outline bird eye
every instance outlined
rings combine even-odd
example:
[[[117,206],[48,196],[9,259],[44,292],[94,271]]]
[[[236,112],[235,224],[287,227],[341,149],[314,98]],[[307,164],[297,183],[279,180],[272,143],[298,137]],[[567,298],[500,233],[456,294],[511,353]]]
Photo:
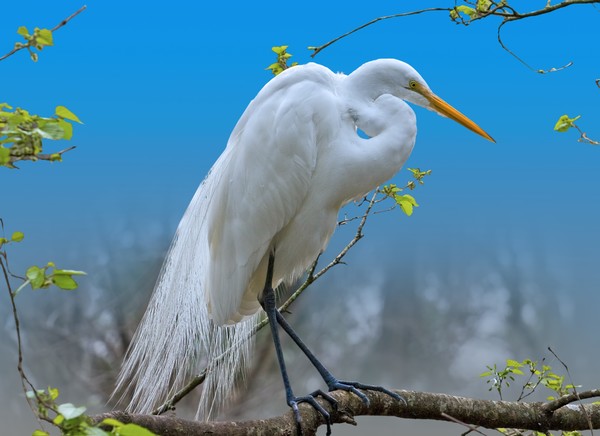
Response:
[[[417,81],[413,80],[410,80],[409,82],[409,86],[411,89],[415,89],[416,88],[418,84]]]

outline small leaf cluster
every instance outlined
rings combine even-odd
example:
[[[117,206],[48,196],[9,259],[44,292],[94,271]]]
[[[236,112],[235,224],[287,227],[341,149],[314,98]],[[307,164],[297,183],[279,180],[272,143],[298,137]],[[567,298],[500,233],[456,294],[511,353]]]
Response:
[[[73,133],[73,126],[71,122],[81,123],[80,119],[72,112],[64,106],[57,106],[53,117],[42,117],[38,115],[30,114],[27,110],[19,108],[14,109],[6,103],[0,103],[0,166],[15,168],[13,163],[20,160],[37,160],[43,150],[43,140],[47,139],[54,140],[71,140]],[[55,161],[61,161],[61,153],[51,154],[48,160]]]
[[[34,62],[38,62],[38,54],[33,50],[36,49],[40,52],[45,46],[53,46],[53,35],[51,30],[45,29],[35,28],[33,34],[30,33],[26,26],[20,26],[16,32],[25,39],[26,43],[19,42],[15,43],[15,50],[27,49],[29,51],[30,57]]]
[[[504,386],[509,387],[510,383],[515,381],[515,376],[525,376],[526,371],[528,374],[528,378],[522,386],[522,391],[518,401],[530,395],[541,385],[554,392],[554,394],[548,396],[546,400],[551,401],[561,396],[573,393],[578,386],[571,384],[565,384],[565,377],[557,374],[553,372],[551,366],[530,359],[526,359],[520,362],[512,359],[506,359],[506,365],[502,370],[495,365],[485,367],[489,370],[479,375],[483,378],[488,378],[486,383],[490,384],[490,391],[495,389],[499,394],[502,400],[502,390]]]
[[[65,436],[152,436],[155,434],[137,424],[126,424],[114,419],[106,419],[96,425],[93,424],[87,415],[85,415],[86,407],[82,406],[78,407],[70,403],[57,404],[56,401],[59,395],[58,389],[49,387],[47,391],[43,390],[31,391],[27,391],[27,398],[37,405],[37,413],[39,417],[54,424],[61,432]],[[33,432],[32,436],[51,436],[47,431],[38,429]],[[111,427],[110,431],[104,430]]]
[[[413,212],[413,208],[419,206],[414,197],[408,194],[399,194],[404,190],[398,187],[394,184],[389,184],[391,185],[386,185],[381,188],[381,192],[388,197],[393,198],[396,203],[407,216],[411,216]]]
[[[277,61],[266,68],[266,70],[270,70],[276,76],[282,72],[286,69],[296,66],[299,63],[294,62],[289,65],[287,63],[289,58],[294,56],[286,51],[288,47],[286,44],[282,46],[276,46],[272,47],[272,51],[277,55]]]
[[[562,115],[558,120],[554,126],[554,130],[560,132],[565,132],[569,130],[570,128],[575,127],[574,122],[580,118],[582,116],[577,116],[573,118],[571,118],[567,115]]]
[[[1,249],[3,245],[8,243],[15,242],[13,243],[20,242],[24,239],[24,235],[21,231],[17,231],[12,234],[12,235],[10,239],[4,237],[0,237],[0,249]]]
[[[414,180],[409,181],[407,185],[407,189],[414,190],[416,186],[415,182],[416,182],[421,185],[425,184],[424,183],[423,179],[427,176],[431,175],[431,170],[422,171],[418,168],[407,168],[408,171],[412,173]]]
[[[499,2],[495,2],[491,0],[478,0],[474,1],[466,1],[467,4],[455,6],[450,12],[450,19],[458,24],[467,24],[474,19],[483,17],[489,13],[493,6],[497,9],[501,9],[507,6],[507,2],[503,0]]]
[[[495,390],[499,393],[500,399],[503,399],[503,395],[502,391],[504,386],[509,387],[510,383],[514,381],[516,375],[524,375],[523,371],[520,369],[523,365],[519,362],[511,359],[506,359],[506,365],[503,369],[499,369],[495,363],[493,366],[485,366],[489,370],[479,375],[483,378],[487,377],[486,383],[490,385],[489,391]]]
[[[422,171],[418,168],[407,168],[412,174],[414,180],[409,181],[404,188],[400,188],[395,184],[385,185],[379,191],[387,197],[392,198],[395,202],[407,216],[411,216],[414,210],[414,208],[419,206],[414,197],[408,194],[400,194],[405,189],[414,190],[418,184],[423,186],[424,182],[423,179],[431,174],[431,170]]]
[[[78,286],[77,282],[73,279],[73,276],[87,275],[83,271],[60,269],[58,269],[53,262],[48,262],[45,267],[32,266],[27,269],[26,274],[26,279],[22,285],[14,291],[14,295],[16,295],[29,284],[32,289],[46,289],[53,285],[63,290],[75,290]]]

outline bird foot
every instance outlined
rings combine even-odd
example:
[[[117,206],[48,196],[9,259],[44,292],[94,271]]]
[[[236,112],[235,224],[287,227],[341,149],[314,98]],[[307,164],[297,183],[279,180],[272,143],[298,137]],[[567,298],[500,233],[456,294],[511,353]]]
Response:
[[[364,404],[368,406],[370,405],[370,401],[366,395],[357,389],[376,391],[384,393],[399,401],[402,401],[406,406],[408,402],[400,395],[381,386],[369,385],[352,381],[345,381],[335,380],[332,382],[328,383],[329,391],[338,390],[343,390],[354,393],[356,395],[362,400]]]
[[[301,424],[301,416],[298,408],[298,404],[305,403],[309,404],[324,418],[327,428],[326,436],[331,435],[331,427],[332,423],[330,414],[315,398],[319,396],[331,404],[333,410],[337,410],[337,406],[338,402],[329,394],[321,390],[318,390],[306,396],[296,397],[288,401],[288,405],[292,408],[297,426],[298,434],[303,435]]]

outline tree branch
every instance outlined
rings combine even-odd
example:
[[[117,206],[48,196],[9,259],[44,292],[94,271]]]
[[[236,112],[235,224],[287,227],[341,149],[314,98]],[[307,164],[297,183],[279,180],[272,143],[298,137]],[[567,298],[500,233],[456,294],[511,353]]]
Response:
[[[29,160],[34,161],[41,160],[50,161],[54,161],[61,160],[63,154],[68,152],[76,148],[76,146],[71,146],[66,148],[55,153],[50,153],[48,154],[44,153],[27,155],[19,156],[10,156],[10,163],[14,168],[18,168],[13,165],[15,162]]]
[[[58,24],[49,31],[53,32],[64,26],[72,19],[84,11],[88,7],[85,5],[78,10],[72,14],[68,17],[64,19]],[[22,46],[13,48],[12,50],[0,58],[0,61],[4,60],[17,52],[26,48],[28,46],[24,45]]]
[[[391,416],[410,419],[430,419],[464,423],[472,426],[490,428],[517,428],[546,432],[550,430],[588,430],[591,422],[593,428],[600,428],[600,405],[585,404],[581,408],[562,407],[554,411],[549,411],[546,403],[522,403],[502,401],[480,400],[443,394],[395,390],[406,399],[407,405],[397,401],[385,394],[372,391],[364,391],[370,401],[370,406],[366,406],[356,395],[343,391],[337,391],[330,393],[338,402],[338,410],[333,410],[327,402],[318,400],[331,414],[333,423],[352,423],[354,416],[369,415],[374,416]],[[214,436],[221,435],[296,435],[296,423],[291,411],[277,417],[258,420],[234,422],[202,422],[186,420],[172,416],[138,415],[117,411],[92,417],[93,421],[97,423],[106,418],[113,418],[125,423],[135,423],[163,436],[203,435],[210,434]],[[317,428],[324,423],[322,416],[310,405],[300,404],[304,432],[306,436],[316,434]]]
[[[503,42],[501,36],[501,29],[506,23],[534,17],[544,15],[575,4],[595,4],[600,3],[600,0],[564,0],[561,2],[551,6],[548,2],[544,8],[524,13],[519,13],[507,4],[492,2],[489,10],[485,11],[471,8],[475,14],[466,18],[462,17],[456,5],[451,8],[431,8],[379,17],[374,19],[319,46],[309,47],[313,52],[310,57],[314,57],[323,50],[339,40],[380,21],[431,12],[438,11],[444,11],[457,14],[453,19],[457,24],[461,24],[467,26],[473,22],[492,16],[503,18],[498,26],[497,37],[499,43],[503,49],[532,71],[542,74],[561,70],[570,67],[573,63],[569,62],[561,67],[553,68],[546,70],[533,68],[506,46]]]

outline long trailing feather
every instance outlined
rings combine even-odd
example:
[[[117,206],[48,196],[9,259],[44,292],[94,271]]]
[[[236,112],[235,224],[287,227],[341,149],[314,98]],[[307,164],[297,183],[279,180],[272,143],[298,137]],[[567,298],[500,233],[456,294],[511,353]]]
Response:
[[[190,375],[199,373],[202,368],[219,356],[218,363],[210,366],[203,388],[197,414],[200,419],[208,419],[220,409],[233,389],[237,375],[245,369],[249,360],[252,341],[248,339],[258,317],[253,316],[233,325],[219,326],[211,321],[207,308],[204,283],[207,265],[202,261],[208,258],[207,213],[213,201],[212,194],[224,167],[229,163],[230,150],[226,150],[216,163],[196,192],[181,221],[162,268],[146,312],[134,336],[118,378],[115,392],[131,392],[131,399],[126,410],[138,413],[148,413],[182,387]]]

